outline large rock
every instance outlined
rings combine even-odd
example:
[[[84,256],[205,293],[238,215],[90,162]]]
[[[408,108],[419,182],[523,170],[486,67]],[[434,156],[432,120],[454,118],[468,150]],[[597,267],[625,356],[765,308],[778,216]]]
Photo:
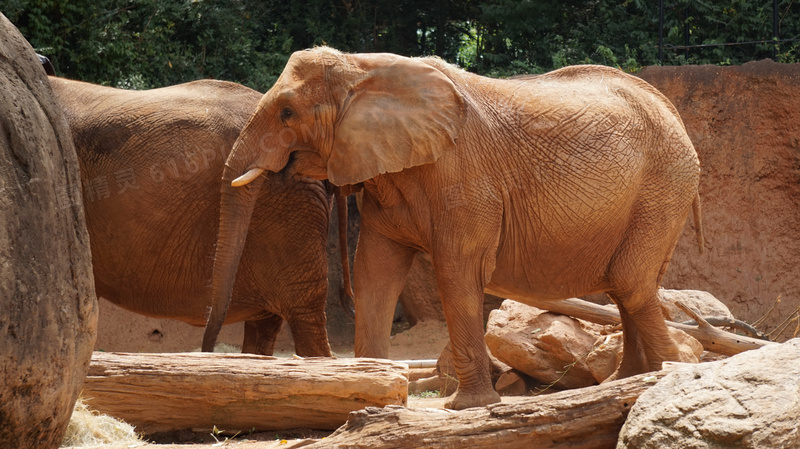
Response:
[[[78,165],[67,124],[53,99],[47,78],[33,50],[12,24],[0,13],[0,192],[0,346],[0,446],[17,449],[58,447],[65,433],[70,416],[88,368],[96,332],[97,309],[87,233],[82,209]]]
[[[552,313],[511,300],[505,300],[499,309],[492,311],[489,318],[485,340],[490,351],[498,360],[545,384],[552,384],[560,388],[578,388],[596,384],[595,380],[586,364],[586,357],[591,352],[597,338],[604,328],[595,324]]]
[[[678,300],[695,311],[703,318],[714,317],[722,317],[730,319],[734,319],[734,317],[726,305],[721,302],[711,294],[707,292],[695,290],[681,290],[659,289],[659,296],[663,306],[668,314],[667,319],[676,322],[684,322],[693,319],[675,305]]]
[[[581,388],[603,381],[615,371],[621,361],[623,349],[622,332],[612,332],[614,326],[602,326],[579,319],[552,313],[511,300],[505,300],[500,308],[491,313],[485,338],[492,355],[501,362],[540,382],[562,388]],[[703,351],[702,344],[693,337],[678,329],[669,328],[669,332],[679,349],[679,361],[687,363],[697,363]]]
[[[669,374],[638,398],[621,431],[617,449],[686,448],[800,448],[800,342],[799,338],[780,345],[770,345],[758,350],[743,353],[722,361],[682,366]]]

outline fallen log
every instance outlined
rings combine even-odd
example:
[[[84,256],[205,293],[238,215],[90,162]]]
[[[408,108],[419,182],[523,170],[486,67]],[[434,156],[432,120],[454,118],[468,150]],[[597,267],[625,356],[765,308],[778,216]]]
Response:
[[[430,448],[468,447],[473,448],[539,448],[602,449],[615,447],[619,432],[631,408],[641,394],[669,371],[658,371],[586,388],[524,398],[503,399],[508,402],[458,411],[434,409],[410,409],[399,406],[388,406],[382,409],[373,407],[351,413],[348,422],[326,439],[304,447],[311,448]]]
[[[724,355],[731,356],[748,350],[756,349],[775,342],[734,334],[712,326],[700,318],[697,326],[667,321],[668,326],[684,331],[699,341],[705,350]],[[616,324],[621,323],[620,315],[616,307],[605,307],[576,298],[554,301],[526,301],[526,303],[545,310],[570,316],[603,325]]]
[[[104,353],[94,352],[82,395],[91,408],[126,421],[144,434],[187,429],[210,430],[214,427],[229,433],[298,428],[335,429],[345,422],[350,412],[370,406],[403,405],[407,403],[408,366],[387,360],[315,358],[305,359],[285,359],[245,354],[188,353],[158,354]]]

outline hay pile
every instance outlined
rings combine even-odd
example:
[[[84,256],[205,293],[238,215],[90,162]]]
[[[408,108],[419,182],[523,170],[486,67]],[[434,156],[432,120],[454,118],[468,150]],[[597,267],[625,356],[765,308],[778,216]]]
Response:
[[[135,431],[133,426],[109,416],[90,409],[83,399],[79,398],[75,405],[64,439],[60,447],[81,448],[88,448],[108,445],[110,444],[131,447],[136,447],[145,443]]]

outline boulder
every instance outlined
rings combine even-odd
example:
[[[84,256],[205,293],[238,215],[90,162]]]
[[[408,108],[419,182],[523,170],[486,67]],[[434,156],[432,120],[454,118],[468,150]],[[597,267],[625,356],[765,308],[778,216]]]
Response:
[[[511,300],[506,300],[501,307],[491,314],[485,338],[491,354],[503,363],[543,384],[551,384],[559,388],[579,388],[602,382],[615,371],[622,357],[622,332],[610,333],[613,326],[603,326],[567,316],[549,312]],[[680,362],[698,363],[703,352],[703,345],[693,337],[678,329],[669,328],[671,336],[679,346]]]
[[[622,332],[615,333],[598,337],[593,349],[586,359],[586,363],[591,374],[598,382],[604,381],[615,371],[621,361],[623,350],[623,343]],[[669,327],[669,333],[679,348],[679,362],[688,363],[699,363],[704,351],[702,344],[696,339],[681,330]]]
[[[602,326],[535,308],[512,300],[507,300],[502,303],[501,307],[490,314],[485,340],[492,354],[500,361],[544,384],[552,384],[559,388],[580,388],[597,383],[586,363],[586,357],[591,351],[599,335],[606,329]]]
[[[53,97],[45,72],[32,48],[10,22],[0,14],[0,197],[0,312],[0,446],[17,449],[58,447],[64,437],[71,414],[88,368],[96,333],[97,309],[88,238],[82,207],[78,163],[67,124]]]
[[[800,448],[800,361],[800,339],[794,339],[780,345],[770,345],[757,350],[745,352],[721,361],[678,367],[641,395],[632,409],[620,433],[617,449],[642,449],[672,447],[695,448]]]
[[[681,290],[659,289],[659,295],[667,319],[676,322],[685,322],[693,319],[674,304],[679,301],[692,309],[704,318],[713,317],[721,317],[729,319],[735,319],[728,307],[708,292],[695,290]]]

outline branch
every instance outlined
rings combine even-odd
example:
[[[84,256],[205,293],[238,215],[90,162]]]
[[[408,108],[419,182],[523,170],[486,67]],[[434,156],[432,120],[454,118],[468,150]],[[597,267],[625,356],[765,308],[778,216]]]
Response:
[[[724,331],[709,324],[701,318],[700,324],[695,326],[666,321],[667,325],[685,332],[698,340],[707,351],[729,356],[743,352],[747,350],[756,349],[774,342],[739,335]],[[613,325],[622,323],[617,308],[604,307],[576,298],[556,301],[528,301],[528,303],[543,309],[604,325]],[[690,313],[693,318],[697,316],[694,312]]]

